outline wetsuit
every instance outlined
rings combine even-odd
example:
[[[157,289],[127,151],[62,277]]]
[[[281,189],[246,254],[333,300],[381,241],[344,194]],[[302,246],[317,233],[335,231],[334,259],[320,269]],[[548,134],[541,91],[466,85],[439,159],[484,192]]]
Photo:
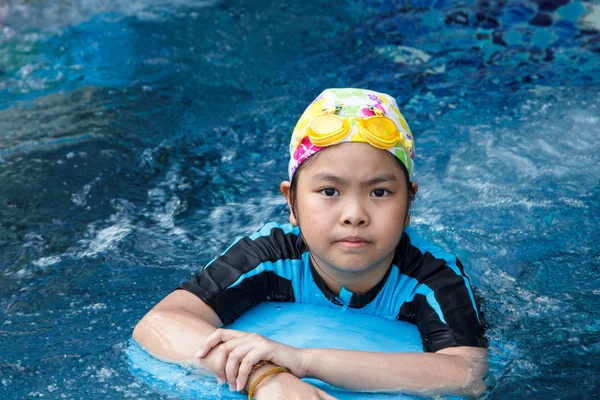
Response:
[[[328,289],[310,261],[310,254],[296,226],[270,223],[250,237],[239,238],[221,255],[206,265],[202,271],[178,287],[196,295],[214,310],[224,324],[229,324],[250,308],[264,301],[293,302],[311,304],[333,308],[350,307],[365,313],[391,319],[407,321],[416,324],[421,334],[424,350],[434,352],[448,347],[463,346],[487,347],[487,341],[484,336],[485,324],[484,317],[479,310],[468,279],[458,259],[425,241],[410,228],[406,228],[396,249],[392,264],[383,278],[375,287],[363,294],[354,294],[343,287],[338,296]]]

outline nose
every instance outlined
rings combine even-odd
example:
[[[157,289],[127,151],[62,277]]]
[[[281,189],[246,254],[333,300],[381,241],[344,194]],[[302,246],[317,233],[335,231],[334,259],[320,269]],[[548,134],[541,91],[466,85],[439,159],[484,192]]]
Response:
[[[369,224],[369,218],[367,210],[361,202],[353,199],[348,201],[344,206],[343,210],[340,216],[340,224],[347,226],[365,226]]]

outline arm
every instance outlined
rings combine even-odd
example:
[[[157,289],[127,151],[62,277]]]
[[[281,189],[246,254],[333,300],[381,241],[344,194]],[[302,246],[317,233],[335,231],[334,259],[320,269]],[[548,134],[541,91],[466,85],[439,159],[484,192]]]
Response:
[[[487,389],[483,379],[488,369],[486,349],[462,346],[444,349],[434,353],[381,353],[328,349],[302,349],[303,369],[305,375],[319,379],[335,386],[351,390],[374,391],[398,391],[430,396],[450,393],[477,397]]]
[[[266,226],[257,234],[261,239],[258,244],[250,238],[237,239],[223,254],[213,260],[191,279],[180,286],[183,290],[177,290],[168,295],[143,317],[133,331],[133,338],[150,353],[165,361],[196,366],[201,364],[196,354],[204,339],[224,323],[230,323],[238,316],[271,295],[281,298],[281,292],[270,293],[266,290],[279,287],[268,280],[268,274],[259,274],[260,280],[255,275],[250,282],[252,290],[241,287],[246,281],[236,287],[230,287],[247,273],[262,265],[263,260],[283,258],[281,254],[272,252],[285,245],[286,233],[277,225],[271,224]]]
[[[483,379],[488,369],[485,349],[466,346],[445,348],[435,353],[396,353],[368,352],[332,349],[300,349],[273,341],[256,334],[224,329],[219,329],[210,335],[202,346],[199,355],[205,354],[217,344],[227,355],[226,377],[231,385],[237,385],[238,391],[247,384],[247,377],[252,365],[261,360],[268,360],[277,365],[286,367],[297,377],[314,377],[335,386],[351,390],[415,393],[420,395],[457,394],[471,396],[478,396],[486,390]],[[269,385],[278,385],[279,377],[274,377]]]
[[[301,254],[296,245],[298,232],[290,226],[280,226],[272,223],[266,225],[254,235],[236,240],[225,252],[213,260],[189,281],[182,283],[179,290],[173,292],[151,310],[136,326],[133,337],[149,352],[162,360],[192,366],[204,366],[213,372],[220,381],[225,381],[224,367],[226,360],[226,355],[218,344],[200,357],[196,354],[205,338],[215,331],[217,327],[232,322],[250,308],[266,299],[273,298],[283,302],[294,298],[290,280],[283,278],[293,266],[289,260],[301,259]],[[281,263],[271,263],[272,260],[285,260]]]
[[[221,321],[215,312],[198,297],[184,290],[178,290],[168,295],[144,316],[136,326],[133,333],[133,338],[150,353],[161,360],[194,367],[211,367],[218,352],[211,352],[202,362],[196,357],[196,353],[207,336],[216,330],[221,325]]]
[[[408,234],[403,236],[398,248],[397,262],[403,274],[413,279],[415,284],[399,312],[398,319],[414,322],[419,328],[426,353],[371,353],[323,349],[303,350],[307,362],[303,370],[308,374],[334,385],[356,390],[379,390],[411,392],[428,395],[453,393],[471,396],[482,394],[486,387],[482,379],[488,371],[485,331],[486,320],[479,310],[468,279],[458,259],[425,241],[408,228]]]
[[[165,361],[207,370],[216,375],[221,385],[226,381],[225,370],[228,355],[221,346],[215,346],[203,358],[198,358],[197,353],[205,339],[213,333],[217,331],[217,327],[222,325],[221,320],[213,310],[196,296],[184,290],[177,290],[166,297],[144,316],[136,326],[133,333],[133,337],[139,344],[156,357]],[[292,395],[294,398],[310,400],[336,400],[324,392],[290,374],[281,374],[275,382],[268,382],[276,377],[268,377],[256,392],[256,399],[287,398]],[[274,365],[268,365],[261,368],[249,377],[247,389],[263,372],[271,369]]]

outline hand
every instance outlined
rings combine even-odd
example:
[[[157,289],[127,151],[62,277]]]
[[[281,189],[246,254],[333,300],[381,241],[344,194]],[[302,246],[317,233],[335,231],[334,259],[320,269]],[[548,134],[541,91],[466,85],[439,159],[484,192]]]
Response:
[[[337,400],[337,399],[323,391],[291,374],[287,373],[280,373],[269,377],[259,384],[255,392],[255,400],[270,400],[274,399],[291,400]]]
[[[206,338],[196,356],[202,359],[208,354],[212,353],[212,349],[218,346],[220,350],[226,354],[225,376],[231,388],[240,391],[245,387],[252,367],[261,360],[270,361],[276,365],[288,368],[292,374],[299,378],[306,375],[300,350],[268,339],[257,334],[227,329],[218,329]],[[216,372],[218,378],[222,371]]]
[[[220,345],[217,345],[207,354],[200,360],[202,366],[206,368],[216,376],[219,385],[222,385],[226,383],[225,366],[227,361],[228,353],[223,350]]]

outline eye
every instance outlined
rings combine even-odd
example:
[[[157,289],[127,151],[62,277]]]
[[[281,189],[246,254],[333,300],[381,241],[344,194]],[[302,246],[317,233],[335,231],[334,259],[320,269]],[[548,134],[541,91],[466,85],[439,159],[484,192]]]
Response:
[[[385,197],[390,195],[392,193],[386,189],[376,189],[372,191],[371,194],[374,197]]]
[[[325,188],[321,190],[320,189],[320,193],[327,197],[331,197],[339,195],[339,193],[336,189],[332,188]]]

